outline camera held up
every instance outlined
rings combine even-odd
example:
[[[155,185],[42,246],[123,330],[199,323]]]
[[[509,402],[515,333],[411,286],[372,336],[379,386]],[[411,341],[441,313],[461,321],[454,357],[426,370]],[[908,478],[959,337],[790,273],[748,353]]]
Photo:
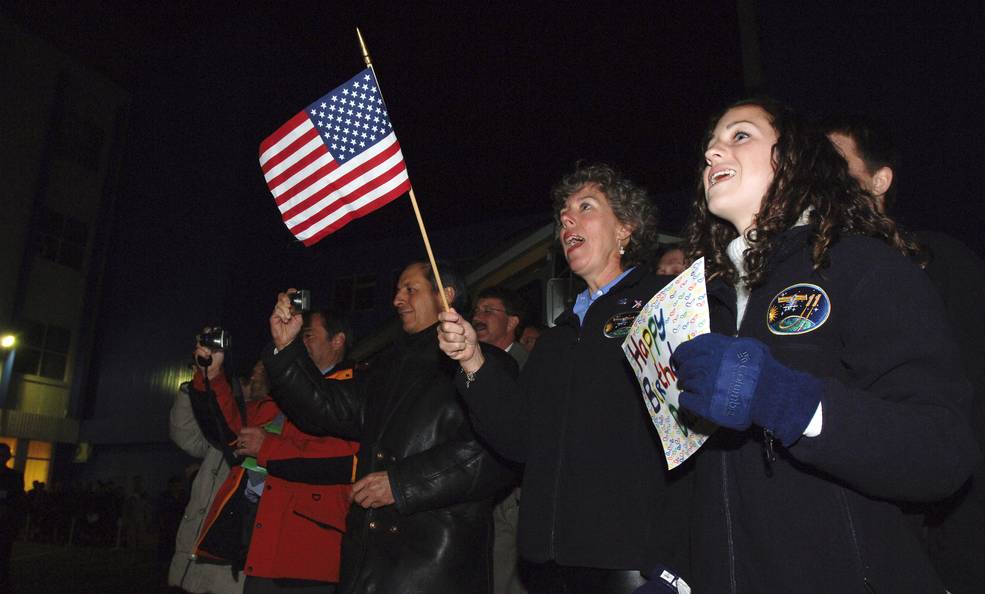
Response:
[[[196,340],[198,344],[209,349],[211,351],[224,351],[228,349],[231,343],[231,338],[228,332],[220,327],[205,327],[201,333],[196,335]],[[197,356],[196,361],[201,367],[205,368],[210,366],[212,362],[212,356],[206,357]]]
[[[224,350],[228,349],[231,343],[231,337],[229,332],[220,327],[207,327],[201,333],[196,336],[197,343],[212,350]]]
[[[289,294],[289,296],[291,303],[291,310],[292,314],[302,314],[307,313],[310,309],[310,290],[301,289]]]

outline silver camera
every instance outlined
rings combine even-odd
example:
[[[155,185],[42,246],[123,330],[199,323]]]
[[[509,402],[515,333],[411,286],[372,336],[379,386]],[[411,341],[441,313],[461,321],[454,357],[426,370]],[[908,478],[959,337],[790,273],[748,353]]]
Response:
[[[302,289],[289,294],[291,305],[291,310],[292,314],[302,314],[307,313],[310,309],[310,290],[306,290]]]
[[[231,343],[231,337],[229,332],[219,327],[210,327],[204,329],[202,333],[196,336],[197,343],[213,350],[224,350],[228,349]]]

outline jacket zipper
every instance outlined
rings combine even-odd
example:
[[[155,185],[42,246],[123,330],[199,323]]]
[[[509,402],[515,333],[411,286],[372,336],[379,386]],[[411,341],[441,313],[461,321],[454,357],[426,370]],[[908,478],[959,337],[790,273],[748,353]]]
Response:
[[[774,435],[772,431],[766,428],[763,428],[763,448],[764,470],[767,477],[773,477],[773,468],[772,463],[776,461],[774,445]]]
[[[852,514],[843,488],[839,488],[838,491],[847,522],[857,563],[860,576],[866,592],[873,594],[876,592],[873,586],[866,576],[865,567],[858,542]]]
[[[556,468],[554,480],[554,493],[552,499],[552,507],[551,530],[548,558],[557,561],[557,552],[556,541],[558,506],[561,472],[564,461],[564,442],[566,434],[566,430],[568,414],[568,406],[565,406],[560,425],[558,463]],[[580,342],[584,324],[579,327],[574,343],[576,347]],[[569,388],[573,380],[572,376],[574,372],[572,370],[572,375],[569,374],[568,383]]]
[[[727,454],[725,452],[721,452],[722,474],[722,493],[725,515],[727,541],[728,545],[728,552],[730,591],[734,594],[737,592],[737,587],[735,569],[734,538],[733,540],[731,513],[728,492]]]
[[[222,502],[219,506],[216,514],[206,525],[205,522],[208,518],[205,519],[200,527],[200,532],[197,538],[193,552],[198,557],[199,551],[205,539],[215,522],[225,510],[227,505],[232,498],[241,492],[242,481],[246,471],[240,465],[229,470],[231,474],[239,470],[240,476],[235,481],[236,487],[228,492]],[[210,505],[209,511],[212,510]]]
[[[773,472],[772,463],[776,461],[774,446],[774,435],[772,431],[763,427],[763,447],[764,469],[765,475],[772,478]],[[733,338],[740,338],[739,329],[737,325],[736,330],[733,334]],[[751,291],[748,299],[751,299]]]
[[[552,499],[552,508],[551,529],[548,559],[557,562],[557,551],[556,542],[558,506],[561,472],[564,461],[564,441],[566,434],[567,423],[569,411],[565,405],[560,427],[558,461],[554,481],[554,493]],[[579,318],[579,325],[574,343],[575,347],[580,343],[586,324]],[[574,381],[574,370],[568,375],[568,389]],[[596,302],[616,294],[611,290],[596,301]],[[622,279],[613,289],[619,287],[625,279]],[[585,318],[589,316],[589,311],[585,311]]]
[[[369,542],[372,537],[368,525],[375,520],[376,510],[370,507],[366,512],[358,528],[358,534],[364,544],[358,548],[358,555],[352,566],[351,574],[355,576],[351,584],[351,591],[361,591],[365,589],[365,583],[368,577],[364,570],[364,566],[369,548]],[[384,389],[389,396],[381,405],[381,411],[390,406],[390,411],[377,427],[373,444],[381,444],[383,435],[396,407],[395,399],[399,402],[400,397],[394,397],[393,394],[403,376],[407,363],[407,357],[402,355],[399,369],[391,375]],[[367,452],[370,473],[376,470],[371,456]]]
[[[216,494],[216,488],[217,474],[224,459],[220,453],[220,458],[214,462],[214,466],[208,471],[212,475],[212,479],[209,489],[209,495],[200,520],[196,533],[196,540],[191,551],[187,556],[186,565],[179,583],[179,587],[183,589],[189,572],[192,565],[197,559],[197,550],[201,540],[202,527],[211,508]]]

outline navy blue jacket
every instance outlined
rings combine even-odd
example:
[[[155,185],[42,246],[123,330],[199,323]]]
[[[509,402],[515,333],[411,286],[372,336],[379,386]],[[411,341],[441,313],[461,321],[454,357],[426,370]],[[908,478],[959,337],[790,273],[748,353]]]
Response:
[[[658,563],[679,569],[686,566],[688,553],[686,518],[690,464],[668,473],[660,441],[643,403],[640,387],[622,350],[625,335],[619,332],[620,322],[630,324],[643,305],[670,280],[640,268],[633,270],[588,309],[583,324],[569,309],[539,339],[516,383],[496,361],[487,359],[468,389],[460,375],[456,383],[468,405],[477,431],[502,455],[524,464],[517,544],[522,557],[535,562],[551,561],[571,566],[648,571]]]
[[[985,357],[985,342],[982,337],[985,330],[985,310],[979,306],[985,301],[985,262],[960,241],[941,233],[922,231],[916,237],[928,251],[930,258],[925,270],[942,297],[947,316],[955,332],[965,370],[974,392],[971,421],[980,449],[985,447]],[[985,590],[985,460],[980,460],[971,479],[949,499],[932,505],[928,515],[928,540],[931,557],[948,590],[953,594],[970,594]]]
[[[692,570],[689,580],[698,592],[772,593],[845,592],[924,593],[945,591],[931,565],[919,533],[920,516],[904,512],[909,503],[943,499],[967,479],[979,453],[963,412],[970,394],[937,293],[919,268],[883,242],[863,237],[844,237],[830,249],[830,266],[814,272],[810,256],[810,228],[801,227],[788,231],[770,263],[766,281],[752,290],[742,324],[735,333],[735,291],[720,280],[708,283],[713,332],[755,337],[768,345],[774,357],[786,365],[824,379],[822,432],[816,437],[802,437],[787,450],[775,443],[776,460],[768,461],[762,429],[754,426],[745,433],[719,429],[697,455],[692,516]],[[768,326],[776,317],[777,295],[800,282],[823,289],[830,312],[825,321],[808,332],[775,334]]]

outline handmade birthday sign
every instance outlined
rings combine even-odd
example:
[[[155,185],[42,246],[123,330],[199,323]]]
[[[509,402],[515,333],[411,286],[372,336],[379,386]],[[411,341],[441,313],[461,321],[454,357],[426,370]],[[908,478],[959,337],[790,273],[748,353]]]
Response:
[[[713,424],[679,408],[677,378],[670,358],[678,345],[696,336],[711,331],[702,257],[656,294],[642,309],[636,318],[622,347],[640,383],[644,402],[661,440],[669,469],[673,469],[698,450],[715,428]]]

